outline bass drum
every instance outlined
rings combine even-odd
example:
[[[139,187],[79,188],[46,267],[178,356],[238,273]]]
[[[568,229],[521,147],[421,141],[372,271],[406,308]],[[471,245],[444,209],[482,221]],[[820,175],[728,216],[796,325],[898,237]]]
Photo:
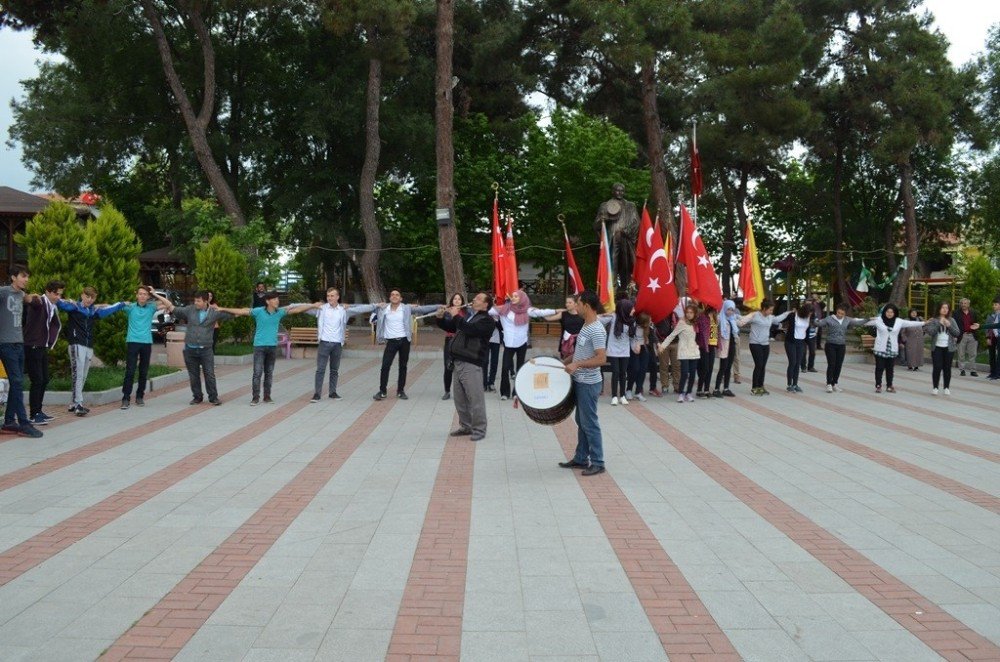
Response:
[[[559,359],[551,357],[538,357],[525,363],[517,373],[515,380],[515,391],[520,405],[531,420],[542,425],[555,425],[568,418],[575,408],[575,397],[572,378],[564,369],[564,365]]]

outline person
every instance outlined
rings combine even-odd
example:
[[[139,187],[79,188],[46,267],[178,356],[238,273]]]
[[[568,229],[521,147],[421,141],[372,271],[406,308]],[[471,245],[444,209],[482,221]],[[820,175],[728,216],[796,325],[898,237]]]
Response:
[[[651,320],[648,313],[642,312],[635,316],[635,331],[630,343],[630,349],[628,373],[628,387],[625,394],[630,398],[634,398],[643,403],[646,399],[643,394],[643,388],[648,367],[650,351],[647,345],[651,339]]]
[[[597,406],[602,387],[601,369],[606,361],[607,334],[604,326],[596,317],[604,311],[597,295],[593,290],[585,290],[575,297],[578,311],[585,322],[578,335],[572,359],[565,366],[566,372],[570,374],[574,382],[576,399],[575,421],[578,428],[578,442],[573,458],[558,465],[563,468],[583,468],[583,476],[591,476],[606,472],[603,448],[603,441]]]
[[[805,349],[801,366],[801,372],[818,372],[815,367],[815,361],[817,350],[822,348],[822,328],[812,325],[807,330]],[[823,318],[824,308],[823,304],[815,293],[808,293],[806,299],[806,303],[812,307],[813,320],[819,320]]]
[[[678,339],[677,354],[680,364],[681,376],[678,385],[678,403],[695,401],[692,395],[702,351],[697,342],[696,319],[699,309],[691,302],[685,307],[683,315],[674,326],[673,330],[658,344],[658,351],[661,355],[667,351],[674,339]]]
[[[627,279],[627,275],[632,274],[636,257],[635,252],[640,224],[639,211],[634,203],[624,199],[625,187],[621,182],[612,185],[612,198],[600,204],[593,226],[594,232],[600,237],[602,233],[602,226],[606,227],[612,256],[614,273]]]
[[[414,306],[402,302],[401,290],[394,289],[389,292],[389,303],[379,303],[375,309],[376,323],[376,341],[385,344],[380,374],[379,390],[373,395],[373,399],[379,401],[387,397],[388,378],[393,361],[398,353],[399,367],[397,383],[397,397],[404,400],[408,399],[405,389],[409,354],[412,341],[412,321],[414,316],[438,311],[438,305]]]
[[[546,321],[560,323],[560,337],[559,350],[560,358],[564,361],[572,357],[575,346],[575,339],[583,325],[583,319],[578,312],[575,296],[566,296],[564,310],[553,315],[545,317]]]
[[[217,347],[220,330],[220,324],[217,320],[213,328],[212,341],[212,351],[215,352]],[[217,298],[212,290],[205,290],[208,298],[208,306],[211,308],[217,308],[218,306]]]
[[[927,321],[924,325],[923,332],[931,338],[932,378],[932,395],[938,395],[943,375],[944,395],[950,395],[950,386],[952,366],[952,358],[956,349],[961,333],[958,323],[951,315],[951,305],[947,302],[941,302],[934,317]]]
[[[736,384],[741,384],[740,360],[741,338],[738,323],[730,339],[734,346],[732,354],[733,358],[732,363],[732,382]],[[736,315],[738,321],[739,313],[737,309]]]
[[[739,333],[739,327],[737,323],[737,310],[735,302],[730,299],[724,299],[721,313],[719,317],[719,339],[718,344],[719,360],[719,370],[715,380],[715,387],[712,395],[717,398],[726,397],[735,397],[735,393],[731,392],[730,385],[731,373],[736,347],[735,339]],[[720,392],[720,385],[724,388]]]
[[[264,307],[266,304],[265,295],[267,292],[265,284],[262,282],[256,282],[254,290],[252,294],[252,308],[257,308]]]
[[[554,315],[562,310],[533,308],[530,299],[524,291],[519,289],[512,293],[509,300],[501,306],[494,305],[490,310],[490,315],[501,322],[504,348],[501,364],[501,376],[500,399],[507,400],[512,394],[511,373],[520,369],[524,362],[527,349],[531,318],[542,318]]]
[[[27,268],[19,265],[12,265],[8,270],[10,284],[0,288],[0,360],[7,374],[9,386],[2,431],[32,438],[39,438],[44,435],[32,423],[24,407],[23,388],[24,360],[23,311],[25,292],[30,276]]]
[[[924,322],[904,320],[898,317],[898,309],[895,304],[889,303],[884,306],[880,315],[866,322],[865,326],[874,326],[876,330],[876,337],[873,348],[876,361],[875,374],[875,393],[882,393],[882,377],[884,371],[886,380],[886,391],[891,394],[896,392],[893,385],[894,365],[894,360],[898,352],[898,338],[902,330],[909,327],[922,327]]]
[[[321,307],[323,302],[290,305],[279,308],[279,295],[275,290],[264,293],[265,306],[253,308],[216,308],[219,312],[228,313],[234,316],[249,315],[253,317],[255,322],[255,331],[253,341],[253,364],[251,406],[256,406],[262,401],[266,404],[273,404],[272,393],[273,371],[277,355],[278,335],[281,321],[286,315],[298,313]],[[263,385],[263,400],[260,398]]]
[[[908,371],[918,371],[924,360],[924,329],[921,327],[908,327],[901,332],[900,337],[900,344],[905,354],[906,363]],[[907,315],[907,319],[911,321],[923,321],[919,315],[919,311],[915,308],[910,308]]]
[[[992,301],[992,313],[987,317],[986,322],[982,328],[987,330],[986,341],[988,346],[990,369],[989,380],[1000,380],[1000,331],[997,330],[1000,325],[1000,296]]]
[[[826,380],[826,393],[842,392],[839,381],[846,352],[846,335],[849,328],[862,326],[867,320],[860,318],[850,318],[846,316],[847,306],[842,303],[836,306],[834,315],[825,317],[814,321],[814,325],[826,331],[824,350],[827,361]]]
[[[153,288],[143,284],[136,290],[136,302],[126,302],[123,307],[128,317],[126,340],[127,345],[125,374],[123,379],[121,409],[126,410],[130,408],[133,385],[136,387],[136,406],[144,406],[144,395],[146,387],[153,340],[152,333],[153,319],[163,307],[150,300],[153,294]],[[138,384],[135,383],[137,367],[138,369]],[[159,300],[166,300],[160,296]]]
[[[360,305],[346,306],[341,304],[339,287],[329,287],[326,291],[326,302],[314,309],[307,310],[306,313],[317,317],[317,336],[318,340],[314,392],[311,402],[315,403],[321,401],[325,373],[329,366],[329,381],[328,398],[334,400],[342,399],[337,390],[342,352],[346,339],[347,325],[349,318],[354,315],[370,313],[375,309],[374,305]]]
[[[773,315],[774,307],[773,301],[765,299],[761,303],[761,310],[743,316],[738,319],[738,326],[750,325],[750,332],[748,344],[754,363],[751,394],[758,396],[770,395],[764,386],[766,367],[770,351],[770,336],[772,327],[784,321],[793,311],[789,310],[777,316]]]
[[[502,344],[502,331],[500,321],[494,318],[494,330],[489,341],[489,352],[488,367],[484,366],[483,372],[484,388],[485,392],[495,392],[495,380],[499,362],[500,351]]]
[[[698,368],[698,375],[697,398],[710,398],[711,380],[718,346],[719,332],[719,322],[717,312],[712,306],[703,306],[700,313],[696,319],[695,327],[697,332],[696,338],[698,343],[700,352]]]
[[[807,302],[802,304],[796,309],[794,318],[785,322],[785,349],[788,360],[788,366],[786,374],[788,392],[801,393],[802,389],[798,385],[798,379],[800,374],[802,362],[805,355],[808,330],[812,325],[813,317],[813,306]]]
[[[188,373],[192,396],[191,405],[202,404],[206,391],[210,405],[218,406],[222,404],[218,396],[217,384],[214,368],[214,351],[213,338],[215,330],[220,322],[230,319],[234,316],[219,309],[217,303],[213,308],[211,294],[203,289],[194,292],[192,305],[175,307],[172,302],[154,292],[154,296],[162,303],[168,312],[172,312],[176,318],[187,321],[184,339],[183,356]],[[202,388],[202,373],[204,377],[204,392]]]
[[[635,335],[635,320],[632,314],[633,304],[629,299],[621,299],[616,302],[615,313],[608,318],[610,327],[607,334],[607,341],[606,354],[611,367],[611,405],[616,407],[619,403],[627,406],[629,401],[626,395],[628,368],[631,342]]]
[[[967,297],[960,300],[959,310],[955,312],[954,319],[958,326],[960,334],[957,346],[957,360],[960,371],[960,376],[965,376],[967,369],[971,377],[979,377],[976,368],[976,359],[978,352],[978,342],[974,332],[980,328],[975,314],[970,308],[970,301]]]
[[[668,393],[672,383],[674,393],[680,393],[681,368],[678,357],[678,340],[675,339],[664,352],[658,352],[660,388],[663,393]],[[690,299],[684,296],[678,303],[673,312],[656,325],[656,334],[661,340],[669,336],[678,320],[684,316],[684,309]]]
[[[49,379],[49,352],[58,340],[61,324],[56,303],[61,299],[65,284],[57,279],[47,282],[43,295],[26,295],[24,301],[24,341],[25,367],[31,384],[29,392],[29,418],[34,425],[46,425],[54,418],[43,411],[43,402]]]
[[[487,359],[489,339],[495,328],[495,322],[488,312],[493,305],[492,297],[482,291],[473,296],[470,313],[466,318],[463,297],[460,305],[456,303],[456,297],[452,298],[450,308],[440,307],[437,313],[438,327],[453,334],[447,360],[453,361],[452,373],[454,389],[454,402],[459,421],[459,427],[451,432],[451,436],[470,436],[470,441],[480,441],[485,437],[487,429],[485,394],[482,384],[482,371]]]
[[[124,309],[126,303],[120,302],[113,305],[95,305],[98,293],[94,287],[87,286],[82,289],[79,301],[60,300],[56,303],[59,310],[67,313],[66,338],[67,336],[72,388],[72,400],[68,411],[79,417],[86,416],[90,411],[83,403],[83,392],[94,353],[94,323]]]
[[[441,399],[446,400],[451,399],[451,389],[453,377],[453,363],[449,354],[451,342],[456,332],[451,331],[446,331],[443,349],[444,369],[444,393]],[[452,297],[449,304],[449,309],[454,308],[457,316],[464,316],[466,303],[464,296],[460,293],[455,293]]]

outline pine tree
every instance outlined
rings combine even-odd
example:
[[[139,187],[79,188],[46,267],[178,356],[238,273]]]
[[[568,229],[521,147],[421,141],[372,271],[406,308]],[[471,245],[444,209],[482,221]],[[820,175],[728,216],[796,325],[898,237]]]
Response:
[[[28,267],[31,272],[29,291],[41,291],[49,280],[61,280],[66,284],[65,295],[69,297],[78,295],[83,286],[89,282],[98,259],[86,236],[84,227],[71,206],[57,202],[49,205],[26,224],[24,232],[16,235],[14,240],[26,248],[28,256]]]
[[[87,282],[98,290],[100,301],[111,303],[124,300],[132,300],[139,283],[139,255],[142,251],[142,244],[120,211],[111,204],[102,206],[100,216],[87,224],[86,237],[97,257],[97,263]],[[115,365],[125,360],[126,354],[125,333],[127,325],[126,317],[121,314],[111,316],[94,325],[94,347],[96,356],[107,365]]]
[[[233,247],[229,239],[224,235],[216,235],[195,252],[195,273],[200,289],[209,290],[214,293],[216,301],[223,307],[243,306],[253,285],[245,256]],[[249,335],[251,323],[249,318],[241,317],[223,324],[219,335],[224,338],[231,336],[242,339]]]

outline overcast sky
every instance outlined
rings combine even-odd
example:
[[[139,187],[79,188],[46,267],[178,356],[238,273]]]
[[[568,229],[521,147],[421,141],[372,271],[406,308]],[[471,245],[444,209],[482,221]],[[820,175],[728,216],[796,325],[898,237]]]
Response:
[[[9,101],[24,95],[19,81],[34,77],[37,72],[37,60],[47,57],[34,49],[29,33],[0,29],[0,55],[4,65],[0,68],[0,184],[23,190],[31,190],[31,174],[22,166],[20,148],[7,148],[8,132],[12,119]],[[949,55],[954,63],[963,64],[983,49],[989,27],[1000,22],[1000,2],[979,0],[924,0],[924,7],[935,16],[937,26],[950,41]]]

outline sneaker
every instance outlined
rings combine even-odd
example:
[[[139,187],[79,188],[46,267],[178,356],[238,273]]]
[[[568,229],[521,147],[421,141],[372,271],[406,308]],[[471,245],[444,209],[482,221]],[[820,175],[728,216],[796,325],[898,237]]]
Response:
[[[441,400],[445,401],[451,399],[451,395],[450,392],[445,392],[442,397]]]
[[[833,386],[829,384],[826,387],[826,392],[829,393],[833,393]]]
[[[690,403],[695,401],[695,398],[689,393],[685,395],[685,401]]]
[[[761,388],[757,387],[752,387],[751,390],[751,395],[755,396],[759,396],[763,395],[762,390]]]
[[[635,399],[636,399],[641,402],[645,402],[646,398],[641,393],[637,393],[635,397]]]
[[[736,397],[734,392],[727,388],[722,391],[722,395],[725,397]]]
[[[32,438],[41,438],[44,434],[29,423],[20,426],[19,431],[19,435]]]
[[[90,411],[89,409],[81,405],[77,405],[74,412],[76,416],[81,417],[86,416]]]
[[[220,399],[216,398],[211,398],[213,399],[209,399],[209,403],[214,406],[219,406],[223,403]]]
[[[894,387],[893,386],[889,386],[886,388],[886,392],[889,393],[896,393],[896,391]]]
[[[811,366],[810,368],[808,368],[807,372],[812,373],[816,373],[819,371]]]
[[[329,394],[328,398],[334,400],[341,400],[344,398],[341,396],[336,392],[333,392]]]
[[[311,403],[316,403],[320,401],[322,396],[318,393],[314,393],[311,399],[310,400]]]
[[[144,398],[142,397],[137,397],[136,400],[136,406],[143,407],[144,405]]]
[[[600,474],[605,472],[605,466],[590,465],[588,468],[584,469],[581,473],[582,476],[590,476]]]
[[[935,396],[939,394],[939,389],[937,388],[932,388],[932,392],[931,390],[932,395],[936,395]]]
[[[840,384],[834,384],[833,386],[833,390],[838,393],[843,392],[843,389],[838,385]]]
[[[791,384],[786,387],[786,391],[790,392],[794,392],[794,388]]]
[[[978,377],[978,372],[973,370],[969,373],[971,377]]]
[[[506,401],[509,399],[508,396],[502,395],[500,397],[500,401]]]
[[[5,424],[0,428],[0,432],[8,434],[18,434],[20,431],[20,426],[14,423]]]
[[[35,425],[47,425],[49,421],[43,414],[39,413],[30,418],[31,422]]]
[[[677,402],[679,403],[683,403],[687,400],[685,400],[685,396],[682,394],[681,394],[677,396]]]
[[[274,400],[268,395],[267,395],[263,397],[262,402],[266,404],[274,404]]]
[[[55,417],[51,416],[44,412],[39,412],[37,415],[42,417],[46,422],[54,420]]]
[[[611,406],[615,406],[619,405],[617,396],[613,396],[611,400]]]
[[[122,399],[120,408],[121,410],[125,410],[129,409],[131,405],[130,400],[128,397]]]
[[[260,404],[260,400],[258,396],[253,396],[250,402],[250,406],[256,406]]]
[[[626,396],[622,396],[620,399],[620,404],[626,407],[629,403],[628,398],[627,400]]]
[[[880,385],[876,385],[875,388],[875,392],[877,393],[881,393],[882,391],[882,386]]]
[[[189,405],[195,405],[200,404],[203,402],[203,398],[199,397],[194,397],[196,398],[191,398],[193,399],[189,401]]]
[[[944,395],[948,396],[951,394],[949,388],[944,388],[943,393]]]
[[[733,383],[737,384],[741,384],[741,380],[739,376],[734,376],[733,379]]]
[[[802,393],[803,391],[803,389],[796,384],[792,386],[794,387],[793,388],[796,393]]]
[[[762,387],[761,390],[761,394],[765,396],[769,396],[771,394],[770,393],[766,388]]]
[[[397,393],[397,397],[402,400],[408,400],[408,395],[404,392],[406,391],[400,391]]]
[[[632,390],[627,390],[625,394],[625,397],[630,400],[634,398],[634,394]]]
[[[491,385],[487,385],[485,389],[486,392],[495,392],[495,390],[496,390],[494,385],[490,384]]]
[[[380,391],[373,395],[373,400],[380,401],[386,399],[387,395],[385,391]]]
[[[67,409],[68,413],[74,413],[77,407],[77,405],[72,405]]]
[[[723,397],[721,392],[719,389],[715,389],[712,393],[712,397],[715,398],[721,398]]]

